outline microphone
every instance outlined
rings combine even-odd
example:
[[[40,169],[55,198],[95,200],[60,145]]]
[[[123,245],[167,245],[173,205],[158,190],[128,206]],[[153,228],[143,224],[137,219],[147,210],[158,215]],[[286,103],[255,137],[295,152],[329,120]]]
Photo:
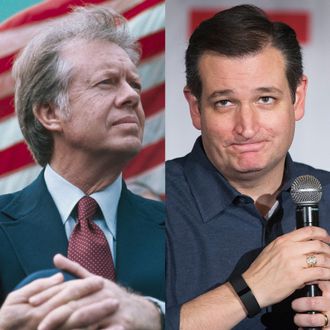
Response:
[[[292,199],[296,204],[296,227],[300,228],[308,226],[319,226],[319,213],[318,204],[321,199],[322,195],[322,188],[321,184],[318,179],[313,176],[309,175],[304,175],[296,178],[291,186],[291,195]],[[304,287],[303,292],[303,296],[310,297],[321,296],[322,294],[317,284],[311,284]],[[320,327],[315,327],[311,328],[303,328],[310,330],[317,330],[322,328]],[[317,311],[309,311],[308,314],[313,314],[318,313]]]

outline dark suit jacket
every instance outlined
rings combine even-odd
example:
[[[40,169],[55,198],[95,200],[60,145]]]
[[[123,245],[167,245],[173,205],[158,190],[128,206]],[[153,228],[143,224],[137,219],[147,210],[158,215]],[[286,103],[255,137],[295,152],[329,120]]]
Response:
[[[26,276],[36,271],[43,269],[53,268],[52,258],[56,253],[67,254],[68,243],[63,225],[60,216],[52,198],[47,189],[42,172],[34,182],[21,191],[11,194],[0,196],[0,305],[4,300],[7,294]],[[165,211],[162,203],[145,199],[130,192],[124,183],[118,208],[116,263],[116,274],[118,282],[144,295],[164,300],[165,292],[165,240],[164,227]]]

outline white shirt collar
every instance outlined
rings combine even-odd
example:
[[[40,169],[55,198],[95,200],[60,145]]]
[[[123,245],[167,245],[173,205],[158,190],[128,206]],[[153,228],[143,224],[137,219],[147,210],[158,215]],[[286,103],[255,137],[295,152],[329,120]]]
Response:
[[[267,213],[264,218],[266,219],[264,220],[269,220],[275,212],[278,206],[279,206],[279,202],[277,199],[271,208]]]
[[[67,221],[77,203],[85,194],[85,193],[65,179],[52,169],[49,164],[45,167],[44,176],[47,188],[53,199],[61,217],[63,224]],[[90,195],[92,197],[96,200],[103,214],[106,223],[109,229],[115,238],[116,234],[117,211],[122,187],[122,175],[119,175],[117,179],[110,185],[101,191],[96,192]]]

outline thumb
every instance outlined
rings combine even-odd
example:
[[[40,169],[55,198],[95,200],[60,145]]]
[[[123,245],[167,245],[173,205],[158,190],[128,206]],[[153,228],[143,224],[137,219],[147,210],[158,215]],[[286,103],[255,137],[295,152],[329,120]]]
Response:
[[[82,278],[93,276],[94,275],[77,263],[67,258],[60,254],[56,254],[53,259],[54,265],[58,268],[74,275],[77,277]]]

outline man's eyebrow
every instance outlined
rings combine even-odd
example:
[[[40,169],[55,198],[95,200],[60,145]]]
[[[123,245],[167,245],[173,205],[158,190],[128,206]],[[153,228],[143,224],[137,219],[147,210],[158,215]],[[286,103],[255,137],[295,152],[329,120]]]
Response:
[[[273,86],[268,86],[270,87],[261,87],[256,89],[257,92],[275,93],[281,94],[282,96],[283,92],[281,89],[280,89]]]
[[[222,90],[217,90],[213,92],[208,96],[208,100],[209,100],[216,97],[223,96],[230,96],[234,95],[234,90],[230,89],[226,89]],[[283,91],[280,89],[276,87],[272,86],[269,86],[265,87],[260,87],[255,89],[255,92],[270,93],[276,93],[282,95],[283,95]]]
[[[208,99],[211,99],[215,97],[224,96],[229,96],[234,94],[234,91],[231,89],[226,89],[222,90],[217,90],[211,93],[208,97]]]

